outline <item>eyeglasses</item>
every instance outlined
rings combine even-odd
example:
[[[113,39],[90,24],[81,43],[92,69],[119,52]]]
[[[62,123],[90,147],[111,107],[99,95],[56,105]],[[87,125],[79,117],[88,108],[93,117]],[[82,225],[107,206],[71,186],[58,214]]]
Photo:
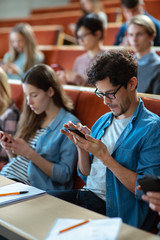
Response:
[[[98,91],[98,89],[96,89],[94,93],[99,97],[103,99],[105,98],[103,97],[107,97],[107,98],[112,100],[116,99],[116,95],[115,97],[116,94],[122,86],[123,85],[120,85],[117,90],[113,93],[103,93]]]
[[[80,38],[82,40],[84,40],[87,36],[93,34],[90,32],[87,33],[80,36],[77,35],[76,37],[79,42]]]

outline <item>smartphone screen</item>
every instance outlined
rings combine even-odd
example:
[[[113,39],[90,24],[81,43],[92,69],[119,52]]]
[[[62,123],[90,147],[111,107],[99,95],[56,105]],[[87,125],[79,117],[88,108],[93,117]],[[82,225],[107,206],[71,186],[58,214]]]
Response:
[[[86,139],[84,134],[77,129],[73,128],[69,128],[66,130],[68,130],[75,133],[81,137],[85,139]]]

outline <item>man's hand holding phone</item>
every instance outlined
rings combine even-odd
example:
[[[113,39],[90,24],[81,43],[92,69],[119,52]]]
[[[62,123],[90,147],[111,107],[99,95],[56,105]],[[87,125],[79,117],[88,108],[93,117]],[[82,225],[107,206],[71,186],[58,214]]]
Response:
[[[70,120],[67,124],[64,124],[64,126],[66,129],[67,130],[61,129],[62,134],[63,133],[64,134],[71,140],[75,143],[76,143],[75,141],[76,135],[82,137],[80,138],[86,139],[85,134],[90,135],[90,130],[87,126],[83,126],[81,123],[77,123],[75,126]]]

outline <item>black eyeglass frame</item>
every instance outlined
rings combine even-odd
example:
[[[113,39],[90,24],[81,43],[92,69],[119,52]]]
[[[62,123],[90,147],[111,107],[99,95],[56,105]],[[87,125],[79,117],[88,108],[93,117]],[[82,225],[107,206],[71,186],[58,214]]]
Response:
[[[117,90],[113,93],[106,93],[98,92],[98,91],[97,87],[95,91],[94,90],[95,95],[96,95],[101,98],[104,99],[104,97],[106,97],[111,100],[117,99],[116,98],[116,96],[115,96],[118,91],[119,91],[122,86],[123,85],[120,85]]]
[[[80,36],[77,35],[76,37],[77,41],[81,40],[82,39],[83,40],[84,39],[89,35],[93,35],[92,32],[87,32],[89,33],[86,33]]]

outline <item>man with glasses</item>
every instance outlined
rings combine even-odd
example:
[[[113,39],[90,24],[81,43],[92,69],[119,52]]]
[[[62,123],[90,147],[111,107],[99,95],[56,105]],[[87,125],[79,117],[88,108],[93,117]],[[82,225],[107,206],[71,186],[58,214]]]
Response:
[[[86,181],[86,186],[81,190],[75,190],[66,193],[54,195],[92,210],[105,214],[110,217],[121,217],[124,222],[133,226],[148,230],[151,228],[156,218],[156,214],[149,209],[148,204],[141,200],[141,196],[142,192],[136,189],[137,183],[137,179],[146,174],[160,176],[160,118],[156,115],[145,108],[141,99],[137,97],[136,89],[137,87],[137,64],[133,56],[124,50],[118,51],[114,51],[109,51],[98,57],[96,61],[91,67],[88,72],[88,81],[96,87],[95,94],[103,99],[104,104],[110,108],[111,112],[104,114],[92,127],[91,132],[87,127],[80,124],[75,125],[71,122],[64,124],[66,128],[70,127],[78,129],[85,134],[85,139],[72,132],[60,130],[65,134],[77,145],[78,153],[78,167],[80,176]]]

